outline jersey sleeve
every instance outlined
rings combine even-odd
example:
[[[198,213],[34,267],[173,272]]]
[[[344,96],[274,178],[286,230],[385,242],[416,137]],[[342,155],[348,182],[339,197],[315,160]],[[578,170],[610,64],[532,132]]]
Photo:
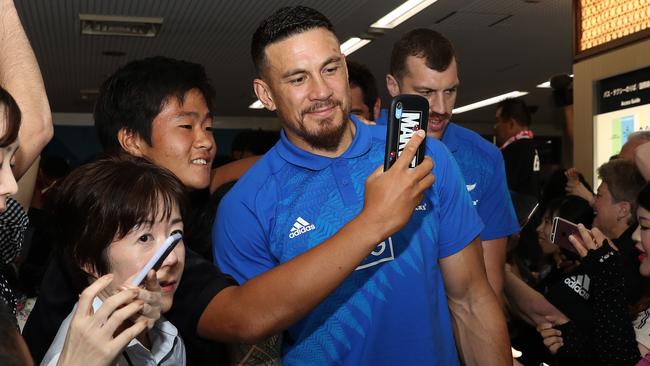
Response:
[[[487,182],[487,188],[481,198],[481,203],[476,207],[485,227],[481,234],[481,240],[492,240],[508,236],[519,231],[519,226],[508,188],[505,173],[504,159],[497,150],[496,154],[492,154],[492,159],[494,166],[494,170],[489,182]]]
[[[434,162],[434,167],[433,171],[436,181],[431,189],[436,190],[433,195],[437,198],[439,209],[439,258],[443,258],[454,254],[466,247],[483,230],[483,224],[474,207],[459,168],[451,154],[441,142],[427,138],[427,150]]]
[[[246,187],[242,189],[236,185],[231,192],[225,196],[218,209],[213,229],[213,255],[215,263],[225,272],[233,276],[239,283],[243,283],[255,276],[265,272],[276,266],[277,262],[269,251],[268,241],[265,229],[269,227],[268,222],[264,225],[262,217],[269,216],[267,212],[260,212],[265,210],[255,203],[255,197],[247,201],[240,197],[239,192],[250,191]],[[265,202],[273,202],[273,197],[265,197]]]

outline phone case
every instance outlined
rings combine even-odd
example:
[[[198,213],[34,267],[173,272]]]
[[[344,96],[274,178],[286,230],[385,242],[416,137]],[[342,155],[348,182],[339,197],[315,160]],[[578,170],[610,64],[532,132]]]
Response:
[[[552,227],[550,240],[553,243],[564,249],[572,252],[577,254],[577,252],[573,245],[569,240],[570,235],[579,233],[579,231],[576,224],[569,221],[560,217],[554,217]]]
[[[418,95],[403,94],[394,97],[391,103],[388,119],[384,171],[388,170],[394,163],[401,154],[404,148],[415,132],[419,129],[426,130],[428,122],[428,115],[429,105],[427,99]],[[415,156],[409,167],[413,168],[422,162],[424,158],[425,143],[422,143],[419,147]]]
[[[136,286],[140,286],[144,280],[148,272],[153,269],[155,272],[159,269],[166,258],[172,251],[178,243],[182,239],[182,235],[179,232],[168,237],[160,248],[156,251],[138,274],[132,281],[132,285]]]

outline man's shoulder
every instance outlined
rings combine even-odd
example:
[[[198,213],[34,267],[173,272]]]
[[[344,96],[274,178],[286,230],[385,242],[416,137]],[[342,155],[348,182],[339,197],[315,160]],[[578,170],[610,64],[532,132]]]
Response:
[[[455,135],[455,137],[462,146],[463,150],[468,148],[476,150],[481,153],[491,157],[500,156],[500,152],[498,148],[475,131],[469,129],[461,126],[454,123],[450,123],[451,130]]]

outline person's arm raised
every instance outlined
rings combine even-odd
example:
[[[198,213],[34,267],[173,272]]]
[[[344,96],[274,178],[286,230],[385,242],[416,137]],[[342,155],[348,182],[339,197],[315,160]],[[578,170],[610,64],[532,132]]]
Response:
[[[16,162],[13,170],[17,180],[28,170],[53,135],[52,118],[50,108],[38,63],[19,19],[13,0],[0,0],[0,85],[10,93],[20,108],[22,117],[18,139],[20,147],[16,154]]]
[[[384,173],[381,166],[366,180],[364,206],[360,214],[323,243],[293,259],[248,281],[240,287],[228,287],[215,296],[201,316],[198,326],[198,334],[205,338],[223,341],[237,340],[246,343],[254,343],[284,330],[307,314],[337,287],[380,242],[404,226],[423,197],[424,193],[435,181],[432,174],[433,162],[428,157],[415,169],[407,168],[417,148],[425,139],[425,133],[418,131],[407,145],[403,153],[393,166]]]

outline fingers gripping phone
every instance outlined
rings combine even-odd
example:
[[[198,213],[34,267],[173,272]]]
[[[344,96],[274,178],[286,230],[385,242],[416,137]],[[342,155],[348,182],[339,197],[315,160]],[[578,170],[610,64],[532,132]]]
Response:
[[[420,129],[426,131],[428,120],[428,115],[429,105],[427,99],[418,95],[412,95],[402,94],[393,98],[390,108],[387,132],[385,157],[384,166],[384,172],[392,166],[403,151],[406,145],[416,131]],[[419,146],[415,156],[409,165],[410,168],[413,168],[422,162],[424,158],[425,144],[423,143]]]
[[[167,256],[172,252],[175,247],[180,241],[182,239],[182,235],[179,233],[175,233],[167,238],[163,244],[153,255],[138,274],[132,281],[131,284],[134,286],[140,286],[146,277],[147,273],[151,270],[157,271],[162,265]]]
[[[569,240],[569,236],[574,234],[578,235],[579,231],[577,225],[567,220],[560,217],[553,217],[552,228],[550,237],[550,241],[555,244],[562,248],[570,251],[574,253],[578,253],[577,252],[573,245]]]

